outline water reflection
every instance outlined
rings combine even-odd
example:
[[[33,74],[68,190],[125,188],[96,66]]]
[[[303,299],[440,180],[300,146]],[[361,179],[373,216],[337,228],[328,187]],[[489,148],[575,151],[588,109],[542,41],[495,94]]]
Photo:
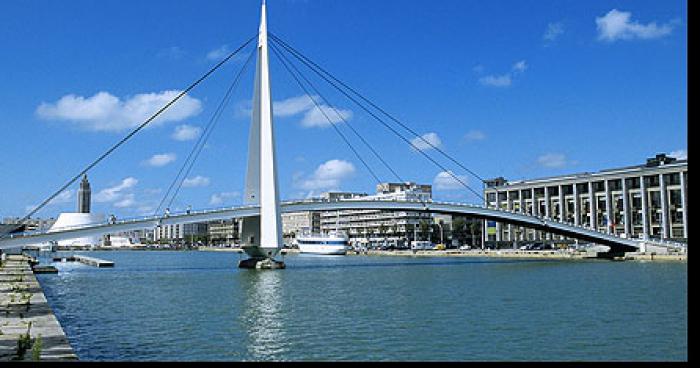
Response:
[[[687,360],[687,263],[592,262],[515,262],[497,259],[458,260],[398,257],[285,257],[288,269],[269,271],[235,269],[237,254],[215,252],[158,252],[126,251],[93,253],[95,257],[115,261],[116,268],[102,269],[77,263],[56,263],[60,273],[37,275],[50,304],[81,360],[273,361],[346,360],[553,360]]]
[[[284,321],[282,296],[283,288],[283,271],[242,270],[239,274],[241,283],[244,287],[245,302],[241,317],[242,327],[246,330],[248,340],[247,349],[252,360],[280,360],[286,352],[286,341]]]

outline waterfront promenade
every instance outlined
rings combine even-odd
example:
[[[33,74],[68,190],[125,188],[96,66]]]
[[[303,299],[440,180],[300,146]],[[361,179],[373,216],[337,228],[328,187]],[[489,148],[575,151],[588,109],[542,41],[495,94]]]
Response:
[[[564,250],[555,250],[525,251],[506,249],[498,250],[487,250],[476,249],[474,250],[421,250],[417,251],[407,250],[369,250],[362,252],[349,251],[346,255],[355,256],[363,255],[366,256],[395,256],[404,257],[408,256],[423,257],[480,257],[503,258],[530,259],[544,259],[577,260],[590,259],[595,258],[595,254],[587,252],[583,252]],[[657,254],[653,252],[647,252],[645,253],[627,253],[624,258],[618,258],[615,260],[636,261],[668,261],[687,262],[687,254],[676,253],[664,254]],[[198,247],[200,251],[217,251],[242,253],[241,248]],[[299,254],[299,249],[283,249],[281,254],[288,255]]]
[[[41,287],[33,273],[29,262],[31,258],[21,255],[10,255],[0,266],[0,361],[21,360],[75,360],[77,357],[67,339],[62,327],[54,315]]]

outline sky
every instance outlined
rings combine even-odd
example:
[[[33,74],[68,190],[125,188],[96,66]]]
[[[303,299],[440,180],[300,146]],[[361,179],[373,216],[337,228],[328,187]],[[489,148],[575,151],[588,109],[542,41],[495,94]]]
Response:
[[[302,199],[333,190],[373,193],[377,182],[324,116],[324,112],[347,138],[381,182],[398,180],[348,128],[353,127],[403,180],[434,185],[434,199],[478,203],[482,200],[454,180],[454,176],[481,193],[481,180],[436,153],[437,146],[482,178],[530,179],[640,164],[660,152],[687,159],[687,3],[682,1],[549,1],[267,0],[269,30],[418,133],[424,141],[404,132],[412,147],[303,66],[296,65],[320,92],[309,99],[271,51],[271,76],[279,185],[282,199]],[[31,1],[7,0],[0,14],[0,159],[0,217],[23,216],[223,58],[257,33],[261,1],[149,1],[105,0]],[[253,43],[88,173],[92,188],[93,211],[125,218],[153,214],[207,125],[236,74],[243,68]],[[250,64],[244,73],[172,204],[172,211],[230,206],[242,203],[254,69]],[[33,217],[49,217],[75,210],[77,182]],[[425,158],[419,150],[440,162],[441,168]]]

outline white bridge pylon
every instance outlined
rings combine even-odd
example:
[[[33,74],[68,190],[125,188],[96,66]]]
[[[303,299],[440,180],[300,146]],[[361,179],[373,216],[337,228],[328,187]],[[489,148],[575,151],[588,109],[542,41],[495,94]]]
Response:
[[[633,251],[641,248],[643,244],[640,240],[622,238],[611,234],[606,234],[587,228],[531,215],[459,203],[405,201],[357,200],[324,201],[311,200],[305,201],[284,202],[280,204],[280,213],[312,211],[365,210],[369,209],[395,211],[421,211],[473,217],[507,223],[609,246],[613,249],[621,249],[627,251]],[[130,231],[154,227],[158,225],[168,225],[203,222],[235,218],[243,218],[243,222],[259,217],[261,213],[259,205],[244,205],[242,206],[170,215],[169,217],[148,217],[137,219],[118,221],[111,224],[98,224],[48,233],[20,234],[0,239],[0,248],[8,248],[89,236],[93,236]],[[664,246],[661,242],[658,246]]]
[[[249,137],[248,158],[244,204],[258,205],[260,209],[259,216],[247,218],[242,221],[240,229],[241,239],[245,252],[252,258],[274,258],[283,246],[279,193],[276,165],[275,146],[271,92],[270,82],[266,11],[266,6],[264,0],[262,5],[257,50],[257,57],[253,99],[253,107]]]

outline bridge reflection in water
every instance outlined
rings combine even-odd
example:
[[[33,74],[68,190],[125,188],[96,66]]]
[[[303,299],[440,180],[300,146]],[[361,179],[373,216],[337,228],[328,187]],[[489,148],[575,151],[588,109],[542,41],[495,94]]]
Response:
[[[245,285],[245,307],[240,317],[240,326],[247,329],[246,333],[249,340],[246,344],[250,356],[256,360],[280,360],[287,352],[285,319],[279,317],[283,310],[283,295],[279,294],[285,290],[283,276],[278,272],[241,272],[237,274],[241,285]]]

